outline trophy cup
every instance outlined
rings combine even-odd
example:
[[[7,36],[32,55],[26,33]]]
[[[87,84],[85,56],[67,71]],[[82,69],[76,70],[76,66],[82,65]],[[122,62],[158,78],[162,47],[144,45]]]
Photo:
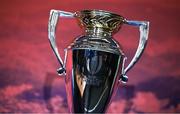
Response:
[[[65,84],[69,111],[72,113],[105,113],[110,103],[112,97],[115,93],[117,89],[120,82],[124,83],[128,81],[126,74],[134,65],[138,61],[142,54],[146,45],[148,37],[149,26],[149,22],[143,21],[135,21],[127,20],[123,17],[119,15],[107,11],[99,10],[88,10],[78,11],[74,13],[57,10],[51,10],[50,15],[48,26],[48,35],[51,46],[60,66],[60,67],[57,71],[59,75],[63,75],[65,78]],[[65,50],[65,57],[63,61],[58,51],[55,39],[55,34],[57,22],[60,17],[63,18],[72,18],[76,19],[81,27],[84,28],[84,33],[68,46]],[[123,24],[126,24],[139,27],[140,35],[139,44],[135,54],[130,63],[125,68],[126,57],[120,45],[113,39],[113,35],[118,31]]]

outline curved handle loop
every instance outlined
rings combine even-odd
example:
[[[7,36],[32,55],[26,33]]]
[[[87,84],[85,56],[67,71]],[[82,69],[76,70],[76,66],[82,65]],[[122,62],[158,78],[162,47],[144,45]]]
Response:
[[[61,75],[66,72],[66,70],[63,63],[62,59],[58,51],[58,49],[56,43],[56,39],[55,41],[56,35],[55,37],[56,26],[58,22],[59,17],[72,18],[74,17],[74,13],[62,11],[56,10],[52,10],[51,9],[50,14],[48,25],[48,36],[50,43],[50,44],[57,59],[61,67],[57,70],[58,74]]]
[[[145,21],[135,21],[125,20],[125,24],[131,25],[133,26],[137,26],[139,27],[140,35],[139,44],[135,54],[128,66],[124,69],[124,65],[122,71],[122,76],[121,81],[123,82],[127,82],[128,78],[126,75],[126,74],[136,63],[140,58],[146,46],[148,38],[149,28],[149,22]],[[125,62],[126,58],[125,59],[123,62]]]

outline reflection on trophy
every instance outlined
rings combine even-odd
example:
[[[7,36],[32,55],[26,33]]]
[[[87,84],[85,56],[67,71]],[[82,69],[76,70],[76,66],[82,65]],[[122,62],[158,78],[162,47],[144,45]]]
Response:
[[[105,113],[111,101],[112,96],[114,95],[117,89],[120,82],[126,83],[129,80],[126,74],[134,65],[138,61],[142,54],[146,45],[148,37],[149,26],[149,22],[143,21],[135,21],[127,20],[123,17],[119,15],[107,11],[99,10],[88,10],[78,11],[74,13],[56,10],[51,10],[50,14],[48,30],[48,34],[51,46],[54,52],[61,67],[56,71],[61,75],[65,76],[66,89],[69,111],[73,113]],[[56,25],[60,17],[63,18],[73,18],[77,20],[80,26],[84,27],[84,33],[68,46],[65,50],[65,56],[64,63],[58,52],[58,49],[56,45],[55,36]],[[136,52],[133,58],[127,67],[125,67],[126,56],[117,41],[114,40],[113,35],[120,29],[123,24],[126,24],[139,27],[140,33],[140,38],[138,47]]]

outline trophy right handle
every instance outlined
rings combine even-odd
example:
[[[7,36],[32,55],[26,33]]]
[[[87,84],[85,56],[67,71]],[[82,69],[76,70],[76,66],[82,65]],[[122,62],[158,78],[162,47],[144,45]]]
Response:
[[[73,18],[74,17],[74,13],[68,12],[57,10],[52,10],[51,9],[50,14],[48,25],[48,36],[50,43],[50,44],[55,55],[60,65],[60,67],[61,68],[57,69],[58,74],[61,75],[64,73],[66,73],[66,70],[64,64],[60,55],[58,51],[57,44],[56,46],[56,41],[55,37],[56,38],[55,34],[56,28],[56,26],[58,22],[59,17]]]
[[[122,74],[121,81],[125,83],[126,82],[128,81],[128,78],[126,74],[136,63],[140,58],[142,54],[143,53],[147,43],[149,30],[149,22],[145,21],[136,21],[124,20],[125,22],[123,23],[130,25],[139,27],[140,35],[139,44],[135,54],[128,66],[125,68],[124,69],[125,62],[127,58],[125,57],[123,61],[122,70]]]

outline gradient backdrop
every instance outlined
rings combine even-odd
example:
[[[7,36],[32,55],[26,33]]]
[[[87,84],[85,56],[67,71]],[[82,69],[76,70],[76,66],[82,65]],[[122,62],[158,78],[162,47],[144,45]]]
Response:
[[[180,112],[180,49],[179,51],[180,45],[180,1],[178,0],[97,0],[48,0],[1,0],[0,3],[0,112],[59,112],[57,113],[68,112],[66,95],[63,78],[57,76],[56,71],[58,64],[49,44],[47,34],[47,27],[50,9],[56,9],[75,12],[74,11],[85,9],[99,9],[111,11],[124,16],[128,19],[137,20],[145,20],[150,21],[150,31],[148,45],[141,59],[135,67],[128,73],[129,81],[126,85],[121,84],[115,98],[109,108],[108,112]],[[63,50],[66,47],[73,41],[76,36],[80,35],[82,31],[74,19],[62,19],[58,26],[57,35],[59,50],[62,56],[64,55]],[[122,45],[129,62],[135,52],[139,37],[138,29],[130,26],[124,25],[120,31],[113,37]]]

